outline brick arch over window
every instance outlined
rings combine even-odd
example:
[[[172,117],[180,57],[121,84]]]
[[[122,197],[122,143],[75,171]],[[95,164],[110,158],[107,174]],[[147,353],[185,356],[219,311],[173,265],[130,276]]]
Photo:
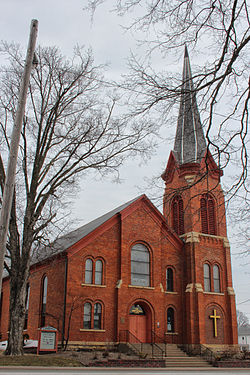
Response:
[[[208,234],[215,235],[217,234],[216,227],[215,203],[215,201],[213,197],[209,194],[203,194],[200,200],[201,221],[201,227],[202,233]]]
[[[172,203],[171,211],[172,213],[172,222],[173,228],[178,235],[180,235],[184,233],[184,209],[183,200],[181,196],[179,195],[177,195],[173,198]]]

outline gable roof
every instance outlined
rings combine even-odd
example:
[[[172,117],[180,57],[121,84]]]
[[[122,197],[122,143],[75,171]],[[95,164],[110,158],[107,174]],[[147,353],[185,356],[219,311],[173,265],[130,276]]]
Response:
[[[105,214],[86,224],[62,236],[57,239],[50,245],[46,247],[42,247],[33,254],[30,265],[34,266],[39,263],[48,260],[57,255],[65,253],[69,248],[81,240],[117,214],[121,212],[137,201],[146,200],[148,204],[154,211],[157,215],[160,220],[163,220],[165,224],[169,231],[177,241],[182,242],[182,241],[172,229],[168,225],[165,218],[157,208],[153,204],[145,194],[143,194],[119,206]],[[4,270],[3,278],[8,278],[8,272]]]
[[[250,325],[242,325],[244,326],[240,326],[238,329],[238,335],[250,335]]]
[[[67,249],[74,244],[93,231],[108,220],[121,211],[137,200],[143,196],[139,196],[128,202],[118,207],[99,217],[94,220],[63,236],[59,238],[54,242],[53,247],[58,247],[62,251]]]
[[[62,253],[92,232],[100,226],[110,219],[115,215],[123,210],[129,206],[134,202],[146,195],[141,195],[119,206],[105,214],[82,226],[62,236],[57,239],[50,245],[42,248],[36,252],[33,256],[31,262],[31,266],[46,259],[52,256]]]
[[[165,218],[162,214],[153,204],[145,194],[143,194],[119,206],[105,214],[90,222],[78,228],[55,240],[50,246],[44,247],[37,251],[32,258],[31,265],[34,265],[38,263],[46,260],[56,255],[62,254],[88,235],[117,214],[120,213],[137,201],[143,200],[147,202],[157,215],[158,219],[163,220],[165,224],[169,231],[176,240],[182,243],[182,241],[174,231],[169,227]]]
[[[41,247],[40,249],[36,249],[36,252],[31,258],[30,266],[34,266],[39,263],[50,259],[57,255],[65,253],[70,247],[74,245],[99,227],[117,214],[120,213],[134,203],[141,200],[146,201],[149,206],[153,209],[159,219],[164,221],[166,227],[169,232],[177,242],[181,243],[184,241],[169,227],[165,218],[162,214],[154,205],[145,194],[143,194],[119,206],[105,214],[86,224],[58,238],[54,242],[47,246]],[[8,279],[9,275],[5,268],[3,274],[3,279]]]

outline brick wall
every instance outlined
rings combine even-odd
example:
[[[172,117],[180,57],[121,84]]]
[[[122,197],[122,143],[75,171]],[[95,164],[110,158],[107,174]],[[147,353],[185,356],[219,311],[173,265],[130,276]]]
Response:
[[[213,327],[207,313],[207,309],[214,305],[222,314],[223,336],[217,343],[236,344],[234,309],[235,310],[234,296],[229,296],[227,288],[232,285],[231,274],[230,254],[221,237],[206,236],[198,234],[194,239],[185,235],[181,240],[168,228],[163,218],[147,198],[143,197],[138,200],[74,245],[68,251],[68,272],[65,329],[66,337],[69,330],[69,342],[77,344],[118,342],[120,331],[129,330],[129,310],[134,303],[140,303],[146,312],[148,332],[147,340],[151,339],[151,329],[158,335],[157,340],[179,343],[195,343],[217,342],[213,337]],[[51,325],[62,331],[63,317],[65,257],[55,257],[46,263],[32,267],[30,275],[30,301],[27,333],[35,340],[38,336],[41,295],[41,282],[44,275],[48,276],[48,291],[46,325]],[[131,286],[131,247],[138,242],[145,244],[150,252],[151,278],[150,287],[146,288]],[[219,264],[221,272],[221,293],[203,293],[203,263]],[[86,285],[84,280],[85,262],[88,257],[93,260],[102,259],[104,266],[104,281],[102,286]],[[83,326],[83,306],[86,301],[93,305],[100,302],[102,308],[102,326],[100,330],[86,330]],[[8,280],[3,282],[3,307],[1,323],[1,333],[7,338],[8,304]],[[175,335],[167,334],[167,323],[166,314],[168,307],[173,307],[175,314]],[[172,293],[166,292],[166,269],[170,265],[174,271],[174,289]],[[220,233],[225,233],[225,222],[221,226]],[[189,220],[198,228],[198,221],[195,225],[191,214]],[[194,207],[190,207],[190,212],[194,212]]]

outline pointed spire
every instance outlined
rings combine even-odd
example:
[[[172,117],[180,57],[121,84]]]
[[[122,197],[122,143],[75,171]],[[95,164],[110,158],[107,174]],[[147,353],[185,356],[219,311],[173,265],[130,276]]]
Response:
[[[189,58],[187,47],[185,45],[184,62],[183,68],[182,91],[179,112],[178,121],[175,139],[174,153],[179,164],[192,163],[199,163],[206,150],[206,143],[203,131],[195,95]]]

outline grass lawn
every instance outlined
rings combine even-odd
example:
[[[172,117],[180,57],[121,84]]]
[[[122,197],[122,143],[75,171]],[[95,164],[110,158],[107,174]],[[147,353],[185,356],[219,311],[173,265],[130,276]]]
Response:
[[[69,358],[62,356],[54,354],[45,355],[25,354],[22,356],[6,356],[2,354],[0,357],[0,366],[43,366],[66,367],[82,367],[82,363],[78,360],[73,358]]]

